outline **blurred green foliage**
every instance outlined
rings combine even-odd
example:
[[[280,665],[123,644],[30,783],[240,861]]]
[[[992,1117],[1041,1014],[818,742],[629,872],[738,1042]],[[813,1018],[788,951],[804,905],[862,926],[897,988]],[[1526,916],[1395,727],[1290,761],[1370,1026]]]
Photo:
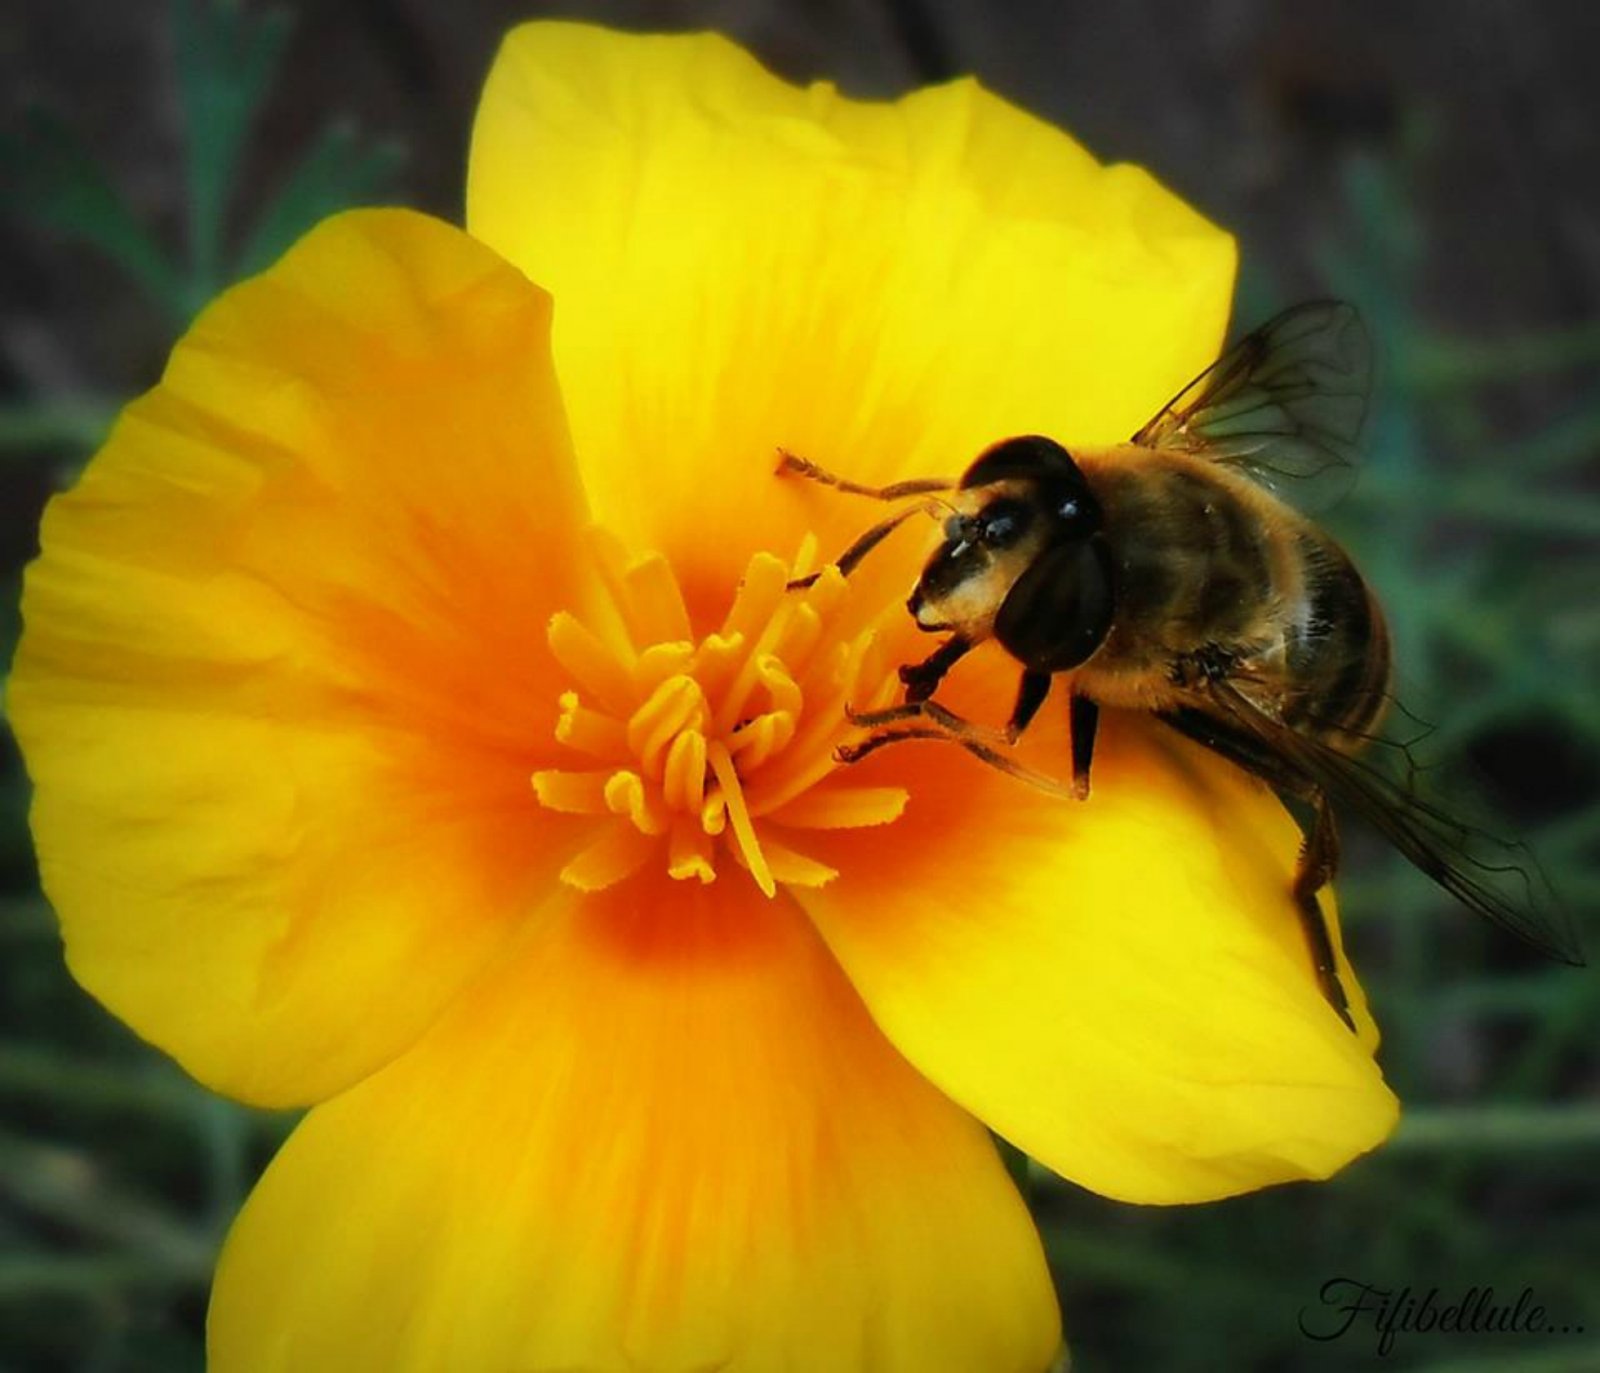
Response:
[[[1387,1367],[1446,1373],[1547,1373],[1600,1369],[1600,978],[1541,962],[1466,917],[1393,853],[1355,841],[1341,888],[1348,940],[1386,1036],[1382,1060],[1408,1111],[1395,1141],[1326,1185],[1291,1187],[1201,1208],[1131,1208],[1088,1195],[1017,1160],[1056,1268],[1078,1371]],[[1355,232],[1326,250],[1328,291],[1361,305],[1388,358],[1363,481],[1329,520],[1381,589],[1396,626],[1403,698],[1434,724],[1429,757],[1472,761],[1494,800],[1529,837],[1574,912],[1592,912],[1600,898],[1600,505],[1594,482],[1600,399],[1533,433],[1504,433],[1491,412],[1496,389],[1524,378],[1597,370],[1600,327],[1493,342],[1440,338],[1414,310],[1416,272],[1428,238],[1405,197],[1413,152],[1350,162],[1347,192]],[[6,736],[0,791],[0,1239],[0,1368],[199,1369],[205,1294],[216,1247],[254,1178],[293,1122],[215,1099],[104,1014],[68,978],[49,908],[31,883],[22,768]],[[176,327],[228,282],[269,262],[325,213],[383,196],[401,155],[330,124],[248,226],[232,216],[240,158],[281,65],[288,23],[226,3],[180,0],[172,7],[187,152],[188,242],[180,253],[146,230],[69,128],[42,117],[0,156],[23,211],[106,254]],[[1339,1276],[1395,1289],[1439,1287],[1448,1301],[1490,1283],[1504,1301],[1531,1285],[1556,1323],[1591,1324],[1587,1333],[1400,1338],[1393,1357],[1381,1361],[1368,1324],[1326,1344],[1306,1339],[1296,1318],[1316,1319],[1320,1285]],[[122,397],[28,397],[0,412],[0,453],[12,464],[44,464],[64,482],[96,445]],[[1285,302],[1270,282],[1246,276],[1238,316],[1257,321]],[[15,570],[0,590],[0,661],[8,661],[17,630]]]
[[[348,124],[330,123],[243,233],[232,222],[237,178],[250,133],[277,78],[291,26],[284,11],[247,12],[234,0],[173,0],[171,7],[182,127],[185,135],[188,233],[183,252],[172,251],[138,220],[101,165],[69,126],[44,111],[34,112],[27,136],[0,142],[0,165],[23,212],[96,248],[116,263],[180,327],[226,285],[269,264],[321,218],[338,210],[383,198],[404,158],[395,143],[364,144]]]

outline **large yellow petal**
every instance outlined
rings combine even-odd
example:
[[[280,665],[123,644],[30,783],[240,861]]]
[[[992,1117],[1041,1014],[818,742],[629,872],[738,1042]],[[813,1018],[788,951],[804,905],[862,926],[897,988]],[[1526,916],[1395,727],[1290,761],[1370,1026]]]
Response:
[[[737,577],[755,544],[788,552],[808,526],[834,551],[874,515],[863,503],[770,475],[778,444],[862,481],[958,472],[987,443],[1019,432],[1047,432],[1070,444],[1123,440],[1215,355],[1228,313],[1234,261],[1233,242],[1134,167],[1102,167],[1066,136],[966,80],[881,105],[845,101],[829,85],[791,88],[720,36],[625,36],[573,24],[536,22],[509,35],[488,81],[475,128],[469,178],[468,227],[556,295],[555,353],[580,458],[598,515],[637,546],[663,548],[681,568],[698,564],[721,588]]]
[[[564,821],[535,805],[527,777],[556,755],[545,618],[581,598],[569,538],[584,516],[548,352],[549,299],[480,244],[440,222],[405,212],[358,212],[325,223],[268,272],[216,301],[177,347],[160,386],[129,407],[75,489],[49,507],[41,557],[28,574],[9,708],[37,788],[33,820],[45,887],[62,917],[71,968],[89,990],[209,1084],[269,1104],[319,1098],[402,1048],[538,896],[559,861]]]
[[[1387,1137],[1398,1109],[1372,1058],[1377,1034],[1348,964],[1340,964],[1361,1034],[1352,1035],[1320,995],[1289,890],[1299,833],[1277,800],[1247,776],[1139,716],[1110,711],[1103,718],[1088,801],[1053,799],[984,767],[948,744],[911,744],[885,750],[860,766],[851,781],[904,784],[911,798],[890,839],[846,830],[815,836],[813,855],[841,872],[836,882],[801,898],[886,1034],[920,1070],[994,1129],[1061,1174],[1109,1197],[1160,1203],[1209,1199],[1291,1179],[1324,1177]],[[1003,719],[1014,675],[1009,665],[992,663],[957,683],[978,718]],[[1069,753],[1062,701],[1053,701],[1028,739],[1027,760],[1060,777]]]
[[[221,1260],[209,1321],[215,1373],[305,1370],[642,1370],[820,1370],[867,1373],[1040,1373],[1059,1344],[1058,1317],[1037,1238],[984,1130],[915,1074],[883,1040],[808,923],[790,904],[759,901],[744,882],[670,883],[652,877],[548,911],[537,927],[408,1054],[306,1119],[269,1170],[238,1221]]]

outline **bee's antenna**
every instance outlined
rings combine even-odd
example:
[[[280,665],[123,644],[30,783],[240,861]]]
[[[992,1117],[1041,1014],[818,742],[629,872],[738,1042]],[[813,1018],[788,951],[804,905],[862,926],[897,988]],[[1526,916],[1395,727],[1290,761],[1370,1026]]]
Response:
[[[842,575],[849,576],[865,557],[895,529],[915,515],[933,513],[941,507],[949,507],[949,503],[936,497],[905,508],[870,528],[845,550],[834,562]],[[790,590],[801,589],[812,585],[821,573],[813,573],[807,576],[790,581],[787,585]]]
[[[871,487],[839,477],[814,463],[780,447],[777,451],[780,458],[777,475],[794,474],[847,493],[865,496],[879,500],[890,501],[952,489],[956,483],[943,477],[905,480],[880,487]]]

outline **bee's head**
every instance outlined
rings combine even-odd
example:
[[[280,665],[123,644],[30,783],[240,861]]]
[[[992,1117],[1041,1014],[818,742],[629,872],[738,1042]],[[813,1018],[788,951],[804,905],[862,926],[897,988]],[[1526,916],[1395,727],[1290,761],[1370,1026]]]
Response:
[[[1109,562],[1099,535],[1101,509],[1076,463],[1060,444],[1032,435],[1008,440],[990,447],[968,468],[952,501],[943,542],[928,561],[907,606],[920,628],[930,632],[954,629],[973,642],[992,636],[1026,665],[1054,672],[1082,661],[1103,638],[1110,620]]]

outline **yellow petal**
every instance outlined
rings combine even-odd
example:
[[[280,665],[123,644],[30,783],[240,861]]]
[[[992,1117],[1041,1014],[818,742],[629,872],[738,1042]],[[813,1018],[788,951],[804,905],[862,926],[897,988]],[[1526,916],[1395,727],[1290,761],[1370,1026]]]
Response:
[[[966,80],[880,105],[847,101],[826,84],[798,90],[767,74],[746,54],[716,35],[634,37],[567,23],[530,23],[508,36],[487,83],[474,132],[468,194],[468,227],[556,294],[555,352],[578,451],[599,517],[637,546],[663,549],[679,568],[698,567],[720,592],[755,546],[790,549],[812,528],[831,557],[875,514],[870,504],[772,475],[778,445],[860,480],[958,473],[984,445],[1012,434],[1043,431],[1069,443],[1123,440],[1214,356],[1226,322],[1234,262],[1233,242],[1133,167],[1102,167],[1068,137]],[[914,557],[922,541],[910,532],[891,542]]]
[[[791,905],[755,900],[744,883],[634,882],[556,909],[409,1053],[345,1095],[314,1110],[272,1165],[235,1226],[220,1265],[208,1324],[214,1373],[337,1370],[826,1370],[830,1373],[1041,1373],[1059,1344],[1058,1317],[1036,1234],[983,1129],[927,1085],[886,1044],[807,923]]]
[[[1139,1202],[1201,1201],[1291,1179],[1324,1177],[1387,1137],[1398,1109],[1372,1058],[1377,1033],[1343,956],[1340,973],[1363,1034],[1352,1035],[1321,996],[1289,892],[1299,833],[1277,800],[1243,774],[1141,717],[1108,711],[1102,722],[1090,798],[1082,803],[1041,794],[941,743],[888,748],[859,767],[859,782],[901,782],[911,793],[904,817],[888,830],[808,832],[808,851],[842,875],[826,888],[797,893],[887,1035],[916,1067],[1001,1134],[1064,1176],[1108,1196]],[[1068,753],[1062,701],[1053,700],[1029,737],[1028,763],[1061,776]],[[1003,720],[1008,699],[997,689],[967,702],[982,719]]]
[[[266,274],[222,296],[178,345],[160,386],[129,407],[75,489],[48,509],[41,558],[29,571],[9,707],[37,789],[33,821],[45,886],[62,918],[71,968],[89,991],[205,1081],[238,1096],[271,1104],[319,1098],[401,1050],[554,877],[567,821],[538,806],[527,778],[560,756],[544,622],[582,596],[566,540],[584,517],[548,353],[549,299],[466,234],[414,213],[353,213],[323,224]]]

